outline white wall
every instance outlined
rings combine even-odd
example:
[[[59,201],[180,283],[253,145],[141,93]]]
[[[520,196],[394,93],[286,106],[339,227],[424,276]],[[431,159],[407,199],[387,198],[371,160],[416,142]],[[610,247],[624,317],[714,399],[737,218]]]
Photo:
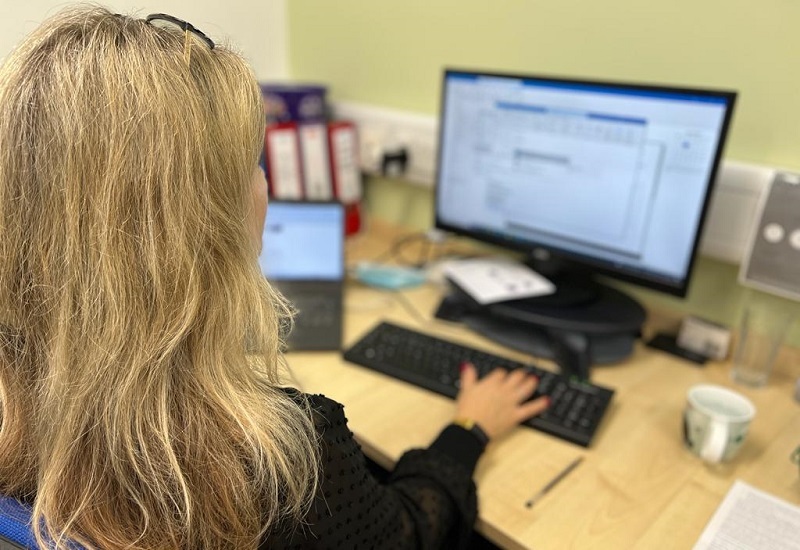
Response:
[[[150,13],[164,12],[189,21],[217,42],[228,41],[244,54],[251,64],[259,80],[280,80],[288,78],[286,0],[100,0],[100,4],[118,12],[143,17]],[[70,3],[56,0],[0,0],[0,59],[4,59],[22,37],[32,30],[44,19]]]

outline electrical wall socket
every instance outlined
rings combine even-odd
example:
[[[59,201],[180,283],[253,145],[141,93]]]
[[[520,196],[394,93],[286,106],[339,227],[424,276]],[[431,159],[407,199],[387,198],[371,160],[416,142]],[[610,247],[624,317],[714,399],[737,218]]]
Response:
[[[362,170],[369,174],[381,174],[383,155],[406,149],[409,158],[403,178],[412,182],[428,186],[433,185],[435,175],[438,133],[438,122],[436,118],[403,111],[349,102],[333,102],[332,107],[335,118],[353,121],[358,126],[360,162]]]

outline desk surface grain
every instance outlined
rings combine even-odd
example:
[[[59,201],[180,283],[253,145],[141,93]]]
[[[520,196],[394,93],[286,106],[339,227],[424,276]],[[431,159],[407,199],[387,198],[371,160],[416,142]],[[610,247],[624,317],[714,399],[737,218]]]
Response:
[[[502,440],[491,443],[476,469],[480,515],[477,529],[503,548],[566,549],[691,548],[733,482],[738,478],[794,504],[800,504],[800,475],[789,457],[800,442],[800,405],[792,399],[794,382],[800,375],[800,352],[786,348],[767,386],[755,390],[732,383],[729,362],[710,362],[703,368],[638,344],[632,356],[622,363],[593,368],[593,382],[616,389],[616,394],[591,447],[586,449],[527,428],[518,428]],[[389,468],[408,448],[426,446],[453,416],[453,401],[343,361],[339,353],[289,353],[288,361],[295,383],[308,392],[325,394],[343,403],[350,425],[368,456]],[[758,411],[742,450],[732,462],[709,467],[685,448],[682,439],[682,413],[690,385],[707,382],[733,388],[752,400]],[[531,360],[458,326],[433,319],[433,314],[444,289],[432,283],[398,294],[368,288],[353,282],[346,289],[345,345],[351,344],[382,318],[515,359]],[[349,242],[349,260],[377,258],[400,233],[392,227],[377,225]],[[530,509],[523,503],[579,455],[584,462]],[[554,369],[548,361],[537,361],[542,367]]]

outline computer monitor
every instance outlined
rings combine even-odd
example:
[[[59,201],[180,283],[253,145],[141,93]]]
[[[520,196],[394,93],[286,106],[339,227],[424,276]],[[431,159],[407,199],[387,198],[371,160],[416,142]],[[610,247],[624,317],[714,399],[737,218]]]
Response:
[[[538,327],[550,334],[561,331],[592,335],[628,335],[621,349],[600,351],[600,362],[617,360],[630,351],[630,334],[635,335],[644,319],[644,310],[626,294],[598,283],[594,276],[601,274],[681,297],[686,294],[709,201],[737,94],[729,91],[446,69],[443,76],[435,202],[435,227],[524,253],[536,269],[556,282],[556,295],[470,310],[484,324],[501,323],[500,332]],[[544,342],[538,353],[553,356],[552,342]]]

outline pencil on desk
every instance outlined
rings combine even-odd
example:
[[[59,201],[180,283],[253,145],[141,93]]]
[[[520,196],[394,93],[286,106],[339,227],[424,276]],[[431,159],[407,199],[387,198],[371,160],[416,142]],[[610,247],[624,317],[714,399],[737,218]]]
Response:
[[[562,480],[574,469],[578,466],[583,459],[581,455],[574,460],[551,480],[545,485],[533,496],[524,503],[527,508],[531,508],[535,503],[539,499],[547,493],[558,483]]]

